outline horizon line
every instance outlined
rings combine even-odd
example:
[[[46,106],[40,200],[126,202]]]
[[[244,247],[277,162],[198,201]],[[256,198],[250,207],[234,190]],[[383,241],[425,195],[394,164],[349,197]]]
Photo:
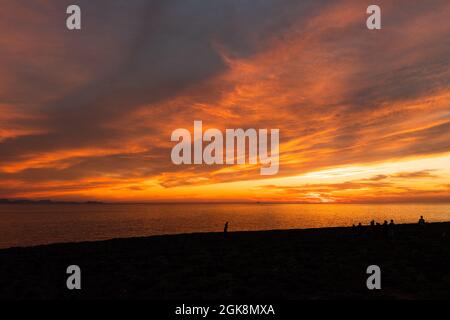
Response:
[[[258,201],[260,200],[252,201],[184,201],[127,201],[113,201],[91,200],[65,200],[43,199],[22,199],[20,198],[16,199],[0,198],[0,204],[95,204],[118,205],[130,205],[134,204],[147,205],[164,205],[168,204],[172,205],[181,204],[290,204],[325,205],[335,204],[339,205],[352,204],[373,204],[371,205],[380,204],[450,204],[450,200],[410,201],[363,201],[341,202],[313,202],[291,201]]]

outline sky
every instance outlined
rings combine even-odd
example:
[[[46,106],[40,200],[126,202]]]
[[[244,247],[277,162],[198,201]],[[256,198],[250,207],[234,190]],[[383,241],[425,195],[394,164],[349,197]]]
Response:
[[[216,0],[154,0],[76,0],[3,0],[0,12],[0,198],[46,199],[80,201],[261,201],[315,203],[410,202],[450,202],[450,2],[446,0],[416,0],[376,1],[382,11],[382,30],[366,29],[366,8],[373,2],[357,0],[328,1],[310,0]],[[170,156],[174,143],[170,139],[173,130],[184,127],[192,132],[194,120],[202,120],[204,130],[211,128],[278,128],[280,132],[280,167],[277,176],[260,176],[260,165],[173,165]],[[66,6],[76,3],[82,8],[82,30],[70,31],[66,28]]]

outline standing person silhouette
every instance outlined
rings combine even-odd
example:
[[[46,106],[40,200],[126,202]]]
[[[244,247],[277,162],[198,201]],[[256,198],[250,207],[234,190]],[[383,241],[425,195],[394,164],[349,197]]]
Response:
[[[418,222],[419,225],[424,226],[425,224],[425,219],[422,217],[424,216],[420,216],[420,218]]]
[[[420,216],[420,218],[418,222],[419,233],[422,234],[424,233],[425,229],[425,227],[426,223],[424,218],[422,217],[424,216]]]
[[[228,221],[227,221],[224,226],[224,234],[226,235],[228,231]]]
[[[387,220],[384,220],[384,223],[382,224],[382,228],[384,236],[387,237],[388,237],[389,229],[388,231],[389,227]]]
[[[389,224],[388,227],[388,235],[390,239],[393,239],[394,238],[394,234],[395,230],[394,231],[395,225],[394,220],[391,219]]]

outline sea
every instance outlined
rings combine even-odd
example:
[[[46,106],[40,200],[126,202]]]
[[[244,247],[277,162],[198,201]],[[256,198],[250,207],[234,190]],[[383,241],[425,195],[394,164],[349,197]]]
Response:
[[[416,223],[422,214],[427,222],[437,222],[450,221],[450,204],[300,204],[228,203],[188,204],[184,203],[172,204],[94,204],[0,204],[0,248],[23,247],[54,243],[91,241],[115,238],[203,232],[222,232],[225,222],[229,222],[228,232],[282,229],[296,229],[347,226],[360,223],[367,224],[373,219],[378,222],[393,219],[395,223]]]

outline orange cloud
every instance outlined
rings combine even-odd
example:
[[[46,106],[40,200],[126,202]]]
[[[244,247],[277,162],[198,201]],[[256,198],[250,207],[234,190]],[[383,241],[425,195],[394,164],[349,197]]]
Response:
[[[191,9],[165,4],[147,11],[158,13],[158,19],[144,19],[138,4],[131,4],[121,13],[112,5],[91,22],[88,33],[69,35],[54,24],[63,5],[46,2],[37,13],[19,4],[10,4],[18,15],[8,20],[0,19],[0,30],[5,30],[7,23],[16,26],[10,35],[1,36],[0,56],[5,59],[0,68],[0,88],[5,100],[0,102],[0,196],[5,197],[33,197],[132,201],[136,200],[265,201],[334,202],[436,200],[448,199],[449,190],[434,180],[438,168],[441,178],[449,175],[435,159],[450,152],[450,67],[448,59],[450,26],[448,1],[436,1],[425,7],[418,1],[383,2],[383,30],[370,33],[365,27],[365,5],[358,1],[342,1],[325,4],[289,1],[252,8],[239,4],[244,12],[254,12],[250,18],[237,12],[217,9],[223,5],[218,0],[197,24],[191,24]],[[260,176],[258,166],[250,165],[222,166],[174,166],[170,160],[170,133],[177,128],[192,128],[193,120],[202,120],[205,128],[280,128],[280,180],[311,174],[313,181],[296,185],[272,184]],[[401,163],[427,159],[427,165],[423,170],[366,172],[364,176],[354,180],[322,182],[324,171],[341,168]],[[109,16],[123,19],[123,28],[110,26],[115,32],[101,26]],[[220,16],[207,18],[212,11]],[[240,33],[231,32],[238,24]],[[287,10],[273,11],[281,6]]]

